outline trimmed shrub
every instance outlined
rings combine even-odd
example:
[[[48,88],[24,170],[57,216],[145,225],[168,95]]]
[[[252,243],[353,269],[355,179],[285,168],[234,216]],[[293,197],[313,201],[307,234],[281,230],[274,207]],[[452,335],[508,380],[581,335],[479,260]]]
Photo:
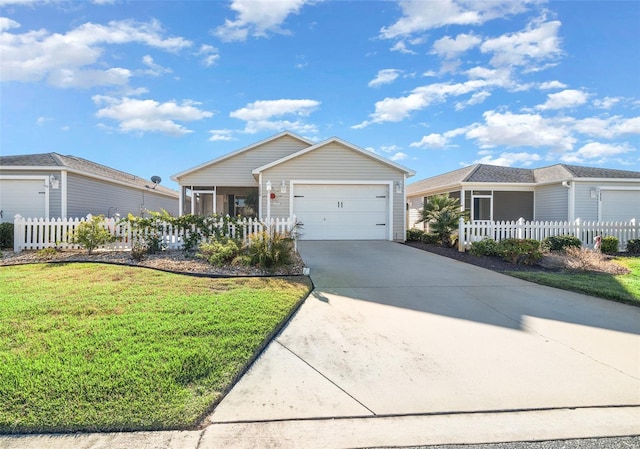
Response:
[[[99,215],[97,216],[93,216],[90,221],[81,222],[75,230],[71,237],[71,243],[78,244],[87,249],[89,254],[92,254],[93,249],[105,244],[115,241],[115,237],[111,234],[109,230],[104,227],[104,215]]]
[[[632,239],[627,242],[627,253],[632,254],[640,254],[640,239]]]
[[[241,246],[237,241],[223,236],[221,239],[208,242],[201,244],[197,256],[206,260],[213,265],[220,266],[231,262],[240,255]]]
[[[506,239],[499,242],[499,248],[501,256],[506,260],[512,263],[517,264],[532,265],[541,260],[543,256],[540,250],[540,241],[529,239],[515,239]]]
[[[13,248],[14,240],[14,223],[4,222],[6,223],[0,223],[0,249]]]
[[[553,236],[545,238],[541,243],[541,249],[544,251],[562,251],[566,249],[572,247],[579,248],[583,245],[580,239],[574,236],[568,235],[561,235],[559,236]]]
[[[487,237],[482,240],[478,241],[472,243],[470,248],[469,253],[476,256],[499,256],[501,255],[499,243],[492,239]]]
[[[421,241],[424,234],[424,231],[419,229],[408,229],[407,231],[406,240],[409,241]]]
[[[440,244],[440,237],[436,234],[424,233],[421,238],[421,241],[426,244]]]
[[[619,241],[616,237],[610,236],[602,237],[600,249],[602,253],[612,255],[618,253]]]

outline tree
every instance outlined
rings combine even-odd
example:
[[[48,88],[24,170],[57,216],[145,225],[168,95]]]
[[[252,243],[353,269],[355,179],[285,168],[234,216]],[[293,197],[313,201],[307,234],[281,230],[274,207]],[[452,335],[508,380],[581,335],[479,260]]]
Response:
[[[453,232],[458,226],[460,218],[467,218],[468,215],[466,211],[461,210],[459,199],[451,198],[446,194],[443,195],[436,195],[428,198],[420,212],[422,218],[417,222],[423,222],[428,223],[431,231],[439,237],[442,246],[451,246],[451,236]]]

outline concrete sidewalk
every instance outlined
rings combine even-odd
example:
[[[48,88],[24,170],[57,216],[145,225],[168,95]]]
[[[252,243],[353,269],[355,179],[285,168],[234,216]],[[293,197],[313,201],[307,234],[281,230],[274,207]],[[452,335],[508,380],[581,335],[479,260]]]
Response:
[[[13,437],[0,437],[0,448],[250,448],[273,447],[336,448],[485,443],[634,435],[640,434],[640,308],[535,285],[391,242],[300,242],[300,251],[311,273],[316,289],[285,328],[209,417],[207,427],[200,431]]]

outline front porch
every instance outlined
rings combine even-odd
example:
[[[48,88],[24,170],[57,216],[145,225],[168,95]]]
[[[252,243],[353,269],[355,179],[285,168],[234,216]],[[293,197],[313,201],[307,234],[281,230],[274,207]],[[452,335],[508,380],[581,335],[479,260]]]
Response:
[[[255,218],[258,214],[258,200],[259,198],[258,187],[240,187],[202,186],[181,186],[179,201],[180,202],[179,209],[181,215],[191,214],[196,215],[210,215],[217,214],[250,218]]]

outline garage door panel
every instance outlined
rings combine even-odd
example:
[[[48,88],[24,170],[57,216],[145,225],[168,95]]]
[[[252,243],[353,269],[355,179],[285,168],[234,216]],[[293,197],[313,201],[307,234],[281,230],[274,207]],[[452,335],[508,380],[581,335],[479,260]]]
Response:
[[[388,239],[388,185],[295,185],[294,190],[294,214],[303,224],[301,238],[306,240],[375,239]]]
[[[601,190],[601,221],[628,221],[635,218],[636,220],[640,220],[640,191],[636,190]]]
[[[2,222],[13,221],[14,217],[18,213],[26,218],[40,218],[45,216],[46,212],[46,192],[43,180],[5,179],[0,180],[0,210],[2,210]]]

